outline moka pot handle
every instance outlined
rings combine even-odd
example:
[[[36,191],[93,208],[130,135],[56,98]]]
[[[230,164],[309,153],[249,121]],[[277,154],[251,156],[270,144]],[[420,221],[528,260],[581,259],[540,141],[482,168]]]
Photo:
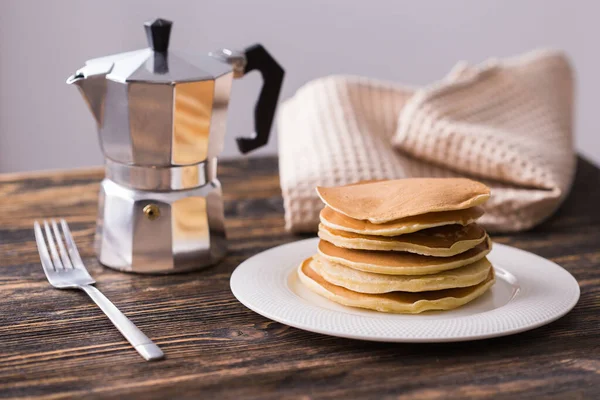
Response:
[[[283,68],[279,64],[262,45],[256,44],[244,49],[244,54],[246,61],[243,72],[244,75],[252,71],[256,70],[260,72],[263,79],[263,83],[254,111],[254,128],[255,134],[251,137],[237,137],[236,139],[239,150],[244,154],[261,147],[267,144],[272,126],[285,73]]]

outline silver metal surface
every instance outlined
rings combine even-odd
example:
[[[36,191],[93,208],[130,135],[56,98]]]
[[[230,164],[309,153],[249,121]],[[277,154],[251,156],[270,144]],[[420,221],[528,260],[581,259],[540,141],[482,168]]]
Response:
[[[222,198],[220,184],[216,177],[217,157],[223,149],[232,79],[244,75],[246,59],[243,53],[225,49],[209,54],[186,54],[174,52],[152,39],[149,48],[89,60],[67,82],[78,87],[96,120],[100,142],[106,161],[106,178],[101,185],[96,240],[97,255],[102,264],[120,270],[144,273],[169,273],[201,268],[215,263],[223,257],[226,249]]]
[[[47,221],[43,221],[44,233],[38,221],[34,222],[34,233],[43,269],[51,285],[59,289],[80,289],[87,293],[92,300],[97,304],[134,348],[147,360],[155,360],[163,358],[164,354],[159,347],[155,344],[142,332],[109,300],[99,290],[92,286],[95,282],[86,269],[82,261],[67,224],[64,220],[60,220],[60,226],[53,220],[50,225]]]
[[[207,158],[217,157],[222,152],[224,144],[224,140],[226,133],[227,114],[231,89],[233,81],[233,74],[231,73],[218,77],[215,81],[214,96],[209,137],[207,144]]]
[[[104,118],[98,129],[101,147],[105,157],[119,161],[126,164],[133,163],[133,154],[134,150],[130,130],[129,120],[130,112],[129,108],[124,106],[123,99],[127,99],[128,93],[128,86],[114,81],[106,80],[106,95],[104,105]]]
[[[224,48],[219,50],[215,51],[209,53],[209,56],[228,64],[232,66],[234,73],[234,78],[241,78],[244,74],[247,61],[245,56],[242,52],[234,50]]]
[[[175,167],[163,168],[156,168],[142,167],[117,163],[109,159],[106,160],[106,178],[118,184],[134,189],[148,191],[173,191],[197,188],[206,184],[211,181],[216,179],[217,163],[217,158],[213,158],[198,164]]]
[[[136,61],[124,66],[117,62],[110,64],[106,60],[101,61],[102,68],[82,68],[66,82],[77,85],[97,122],[99,138],[105,157],[119,163],[142,166],[165,167],[196,164],[217,156],[222,151],[226,129],[226,118],[233,75],[230,66],[224,73],[199,81],[145,82],[113,79],[117,71],[130,73],[140,60],[140,54],[131,57]]]
[[[208,157],[208,147],[210,140],[223,142],[225,131],[217,135],[210,136],[211,119],[213,115],[214,91],[215,81],[206,81],[176,84],[174,92],[174,109],[171,160],[172,164],[179,165],[191,164],[203,161]]]
[[[192,82],[213,79],[231,71],[231,67],[215,59],[209,54],[188,54],[170,50],[166,54],[167,69],[155,73],[156,53],[149,48],[138,50],[87,60],[84,67],[77,71],[76,75],[81,74],[87,77],[94,75],[106,75],[106,79],[121,83],[132,82],[155,83],[160,84],[182,82]]]
[[[197,65],[190,62],[176,52],[169,51],[159,60],[152,54],[147,57],[142,66],[125,78],[126,82],[153,83],[164,83],[169,84],[189,82],[194,82],[214,79],[215,77],[212,73],[204,69],[207,63],[217,63],[205,55],[203,59],[196,60]],[[158,62],[163,64],[162,72],[156,68]]]
[[[137,165],[158,166],[170,166],[170,158],[173,127],[173,87],[166,85],[154,85],[139,83],[128,84],[129,133],[131,137],[133,160],[133,164]]]
[[[226,250],[223,203],[220,182],[215,179],[202,186],[192,189],[165,192],[136,190],[116,183],[108,178],[101,183],[99,214],[97,223],[96,252],[101,263],[109,267],[124,271],[140,273],[173,273],[202,268],[214,264],[224,257]],[[150,204],[156,205],[160,211],[160,216],[155,219],[148,219],[143,209]]]
[[[101,129],[104,119],[104,111],[107,88],[106,87],[107,83],[105,76],[112,68],[114,64],[105,62],[89,68],[83,68],[67,79],[67,84],[73,84],[77,85],[96,121],[99,130]]]

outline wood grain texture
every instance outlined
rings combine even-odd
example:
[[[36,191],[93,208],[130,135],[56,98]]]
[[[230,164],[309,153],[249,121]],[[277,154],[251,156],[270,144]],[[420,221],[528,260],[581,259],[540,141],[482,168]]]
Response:
[[[510,236],[495,236],[494,240],[537,253],[564,266],[579,280],[582,290],[581,301],[569,315],[547,326],[510,337],[456,344],[392,344],[363,342],[319,335],[284,326],[257,315],[237,302],[229,290],[229,275],[241,261],[265,249],[301,238],[284,232],[283,208],[274,157],[222,163],[218,170],[224,189],[230,252],[225,261],[205,271],[172,276],[138,276],[116,272],[98,265],[92,250],[98,184],[103,175],[101,170],[9,175],[0,176],[0,398],[60,399],[73,397],[162,399],[233,398],[265,399],[290,398],[368,398],[481,399],[514,398],[587,399],[600,398],[600,170],[581,158],[573,192],[555,216],[532,231]],[[66,217],[87,265],[101,290],[165,351],[167,358],[161,362],[145,363],[83,292],[51,289],[40,266],[32,229],[34,218]]]

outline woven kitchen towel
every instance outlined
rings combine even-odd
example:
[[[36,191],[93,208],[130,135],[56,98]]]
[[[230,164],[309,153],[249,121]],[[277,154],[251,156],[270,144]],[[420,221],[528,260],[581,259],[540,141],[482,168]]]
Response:
[[[489,230],[506,232],[528,229],[551,215],[568,194],[574,175],[576,160],[573,144],[573,74],[565,54],[553,51],[537,51],[507,60],[490,60],[479,65],[460,63],[442,80],[424,88],[412,88],[366,78],[343,76],[330,76],[310,82],[282,105],[278,122],[281,188],[283,194],[287,229],[296,232],[316,232],[321,204],[314,187],[342,185],[364,180],[412,177],[442,177],[465,176],[483,181],[493,189],[481,222]]]

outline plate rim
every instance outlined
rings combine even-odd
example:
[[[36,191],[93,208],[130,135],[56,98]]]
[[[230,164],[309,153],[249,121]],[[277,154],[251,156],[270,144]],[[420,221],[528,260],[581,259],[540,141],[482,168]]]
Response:
[[[526,257],[534,257],[545,263],[549,263],[563,271],[569,276],[576,292],[568,304],[560,311],[548,318],[513,328],[471,335],[451,336],[435,336],[411,337],[399,336],[395,337],[387,336],[368,336],[358,333],[354,333],[339,329],[335,330],[306,325],[257,306],[247,299],[245,295],[237,290],[235,282],[240,273],[246,265],[250,265],[258,259],[268,256],[270,252],[279,252],[288,247],[294,247],[307,245],[311,242],[318,243],[319,237],[303,239],[273,247],[258,253],[245,260],[236,267],[230,278],[230,290],[239,302],[252,311],[269,319],[295,328],[324,335],[364,341],[399,343],[438,343],[459,342],[488,339],[516,334],[535,329],[553,322],[563,317],[575,307],[580,297],[580,288],[577,281],[570,272],[554,262],[531,252],[508,245],[494,242],[492,248],[504,249],[500,251],[511,251]],[[287,284],[282,283],[289,292],[299,301],[305,301],[290,289]],[[362,316],[346,314],[352,318],[367,318],[377,320],[376,316]],[[452,319],[468,319],[472,317],[467,315]],[[343,314],[335,310],[326,310],[330,313]],[[511,272],[518,280],[518,273]],[[294,267],[285,267],[291,271]],[[501,308],[484,312],[488,313]],[[303,260],[298,260],[298,264]]]

